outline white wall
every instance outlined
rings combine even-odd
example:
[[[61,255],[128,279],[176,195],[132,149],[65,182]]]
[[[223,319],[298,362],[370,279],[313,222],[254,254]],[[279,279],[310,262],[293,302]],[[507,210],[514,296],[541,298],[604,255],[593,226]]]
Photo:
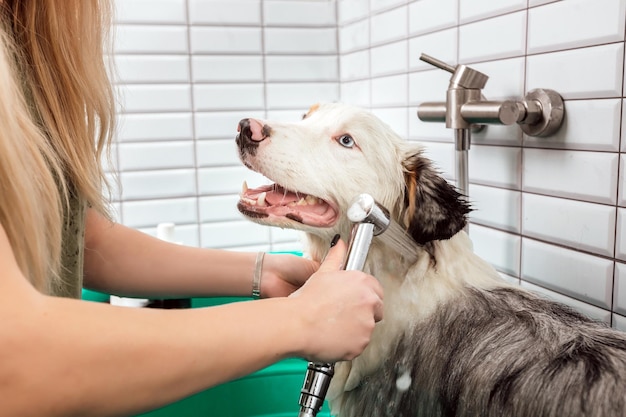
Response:
[[[123,100],[118,158],[122,189],[118,205],[121,222],[151,233],[160,220],[179,223],[178,239],[193,245],[238,249],[299,250],[296,233],[259,227],[240,218],[235,207],[240,184],[246,177],[252,186],[264,181],[239,165],[233,144],[238,119],[251,116],[296,120],[313,102],[338,99],[369,108],[409,139],[423,141],[430,155],[451,182],[455,180],[453,135],[441,124],[423,123],[415,116],[419,102],[444,99],[450,75],[418,60],[422,51],[452,64],[464,63],[490,76],[484,94],[490,99],[519,98],[534,87],[553,88],[566,99],[566,123],[556,136],[545,139],[523,137],[519,128],[490,126],[485,133],[474,135],[470,155],[470,197],[474,205],[470,233],[478,253],[495,265],[507,278],[560,299],[586,313],[626,330],[626,189],[620,169],[626,150],[626,118],[624,114],[624,52],[626,0],[416,0],[223,0],[118,0],[118,44],[116,52]]]

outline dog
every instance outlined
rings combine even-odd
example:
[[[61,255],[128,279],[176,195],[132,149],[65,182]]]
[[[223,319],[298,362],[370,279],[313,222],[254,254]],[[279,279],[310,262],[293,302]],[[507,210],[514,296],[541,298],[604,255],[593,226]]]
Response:
[[[340,103],[328,103],[313,106],[300,122],[290,123],[271,122],[248,118],[240,121],[236,141],[242,164],[272,180],[276,184],[244,190],[237,207],[248,219],[261,224],[304,231],[309,256],[320,261],[327,252],[331,238],[338,233],[347,242],[352,225],[345,213],[354,196],[365,192],[372,195],[408,233],[417,244],[417,262],[408,261],[374,237],[364,269],[380,281],[385,291],[384,319],[376,325],[370,344],[355,360],[338,363],[327,397],[333,414],[342,417],[384,416],[529,417],[626,416],[626,334],[578,314],[572,309],[504,281],[496,270],[472,251],[472,243],[464,229],[471,209],[467,199],[439,174],[418,143],[401,139],[390,127],[365,109]]]

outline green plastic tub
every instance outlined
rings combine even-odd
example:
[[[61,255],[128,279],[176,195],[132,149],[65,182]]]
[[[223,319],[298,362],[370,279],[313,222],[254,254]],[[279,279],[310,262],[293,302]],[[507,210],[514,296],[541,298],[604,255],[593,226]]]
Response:
[[[289,417],[298,416],[299,408],[298,400],[306,369],[307,364],[304,360],[292,359],[280,362],[243,378],[220,385],[160,409],[141,415],[141,417]],[[330,413],[326,404],[318,417],[329,417]]]

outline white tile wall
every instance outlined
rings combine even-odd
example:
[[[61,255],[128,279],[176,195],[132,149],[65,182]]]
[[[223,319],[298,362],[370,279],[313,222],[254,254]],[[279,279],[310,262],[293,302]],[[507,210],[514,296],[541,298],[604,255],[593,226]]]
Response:
[[[527,68],[526,83],[528,91],[534,88],[550,88],[559,92],[564,99],[582,99],[620,97],[622,93],[624,50],[624,42],[611,44],[537,55],[528,55],[527,60]]]
[[[344,26],[339,33],[339,50],[341,54],[344,54],[361,48],[365,48],[369,47],[369,40],[370,24],[369,20],[362,20]]]
[[[618,155],[613,153],[539,149],[526,148],[524,152],[523,176],[524,190],[601,203],[616,204],[618,166]]]
[[[340,96],[343,101],[349,102],[356,105],[367,107],[371,101],[370,93],[370,84],[369,80],[365,80],[361,81],[342,82],[340,85]]]
[[[171,112],[169,113],[150,113],[134,114],[124,113],[119,115],[118,120],[118,132],[117,139],[120,141],[158,141],[160,140],[189,139],[193,137],[192,112],[184,113]]]
[[[115,2],[116,10],[117,23],[158,23],[162,24],[173,23],[183,24],[186,23],[186,4],[185,0],[125,0]]]
[[[143,143],[133,143],[121,144],[118,146],[119,158],[119,169],[126,171],[149,170],[180,168],[193,168],[194,164],[194,149],[192,141],[177,141],[173,142]]]
[[[521,180],[520,171],[522,153],[520,148],[497,146],[474,145],[471,149],[469,156],[469,174],[470,180],[474,183],[514,189],[520,189]]]
[[[558,1],[562,1],[560,0],[529,0],[529,6],[536,6],[545,4]]]
[[[517,191],[494,187],[471,184],[469,192],[471,205],[473,210],[470,214],[471,221],[474,223],[519,234],[521,227],[521,193]]]
[[[341,24],[352,21],[356,19],[361,19],[367,17],[369,12],[369,2],[360,0],[344,0],[338,2],[338,23]]]
[[[114,187],[115,208],[121,221],[152,234],[158,221],[178,222],[177,239],[189,244],[238,250],[300,250],[300,235],[292,231],[261,227],[244,220],[235,207],[242,180],[255,186],[268,180],[243,168],[234,149],[237,122],[244,117],[297,119],[313,102],[339,99],[367,107],[409,139],[420,141],[446,179],[455,181],[454,147],[451,132],[441,123],[422,123],[415,115],[421,101],[443,101],[451,75],[418,60],[423,52],[452,64],[464,63],[490,76],[483,95],[492,100],[519,98],[532,88],[552,88],[565,98],[566,114],[563,128],[552,138],[525,137],[517,126],[491,126],[473,135],[470,161],[471,235],[477,252],[494,265],[508,279],[569,304],[591,316],[626,330],[626,185],[626,128],[624,35],[626,31],[626,2],[619,0],[571,0],[369,0],[118,0],[115,57],[118,68],[116,84],[120,92],[120,125],[114,159],[121,170],[119,191]]]
[[[613,310],[619,314],[626,315],[626,264],[617,262],[615,264],[615,276],[614,301],[614,306]]]
[[[610,309],[611,304],[613,269],[613,261],[597,257],[529,239],[524,237],[522,244],[522,260],[521,275],[522,279],[603,308]]]
[[[385,77],[373,79],[371,85],[371,89],[372,101],[380,105],[398,105],[405,104],[407,100],[406,97],[406,92],[408,88],[408,80],[406,75],[397,75],[395,76]],[[405,93],[402,96],[397,93],[401,91]]]
[[[339,90],[337,82],[330,82],[326,83],[275,83],[266,85],[266,105],[268,109],[275,109],[296,108],[306,110],[313,104],[322,101],[336,101],[339,97]]]
[[[241,84],[231,83],[207,84],[200,84],[196,83],[193,88],[194,92],[194,110],[199,111],[214,111],[240,109],[244,108],[258,110],[263,108],[265,104],[264,89],[264,85],[260,83]]]
[[[261,0],[187,0],[190,19],[192,24],[209,24],[222,25],[226,24],[253,25],[261,25]]]
[[[336,56],[269,56],[265,58],[265,74],[266,80],[270,82],[277,81],[327,81],[336,82],[338,77],[338,60]]]
[[[189,84],[157,84],[151,85],[135,84],[133,85],[126,85],[121,106],[124,111],[130,113],[163,112],[191,111],[191,92]]]
[[[408,21],[405,8],[398,8],[376,15],[372,15],[370,29],[371,27],[370,40],[372,44],[376,44],[396,40],[399,38],[405,39],[407,34]]]
[[[341,81],[347,81],[361,79],[369,77],[370,71],[370,50],[364,50],[347,54],[340,57],[340,77]]]
[[[181,169],[179,170],[139,171],[131,172],[122,172],[120,175],[122,191],[122,200],[141,200],[174,197],[183,197],[194,196],[196,193],[196,179],[194,169]]]
[[[336,3],[328,1],[300,1],[296,2],[288,0],[263,1],[263,15],[265,24],[273,26],[289,26],[293,27],[294,25],[303,26],[336,26]]]
[[[263,57],[260,55],[239,56],[219,55],[197,55],[192,57],[191,61],[193,81],[198,83],[209,82],[262,82],[264,78]]]
[[[526,42],[526,11],[522,11],[488,19],[483,21],[460,26],[459,33],[459,62],[464,63],[484,60],[499,59],[523,55],[525,50]]]
[[[506,13],[525,9],[527,5],[525,0],[501,0],[497,2],[486,0],[477,0],[473,1],[461,1],[459,13],[461,23],[465,23],[494,16],[502,15]]]
[[[134,54],[157,53],[184,54],[188,52],[187,29],[183,26],[155,25],[139,25],[123,24],[121,23],[117,25],[115,47],[114,52],[117,54]]]
[[[458,21],[458,0],[423,0],[419,1],[411,1],[408,7],[409,23],[409,33],[413,35],[424,33],[435,32],[438,30],[455,26]]]
[[[617,217],[616,236],[616,240],[615,257],[620,260],[626,261],[626,209],[622,208],[617,208]]]
[[[624,154],[620,154],[619,182],[618,197],[619,198],[618,203],[619,206],[626,206],[626,183],[624,180],[624,172],[626,168],[626,158]]]
[[[522,215],[523,235],[606,256],[612,256],[614,247],[616,208],[611,206],[539,195],[524,193],[522,201]]]
[[[492,145],[515,146],[521,146],[522,142],[522,131],[515,125],[503,126],[505,125],[484,125],[481,131],[472,134],[472,143],[479,145]]]
[[[196,162],[199,167],[209,167],[230,166],[239,164],[240,162],[234,139],[217,139],[215,140],[198,140],[196,147],[197,157]]]
[[[534,53],[575,48],[619,41],[624,41],[626,3],[622,0],[604,0],[601,7],[598,7],[598,2],[593,0],[569,0],[555,3],[547,6],[535,8],[529,11],[528,24],[528,53]]]
[[[277,27],[275,28],[266,28],[264,31],[264,49],[266,53],[295,54],[329,54],[337,52],[337,30],[334,28],[303,28],[297,27],[287,28]]]
[[[254,27],[235,27],[225,26],[221,27],[213,26],[192,26],[189,30],[191,49],[192,54],[249,54],[262,52],[262,29]]]
[[[371,68],[371,75],[375,77],[385,75],[396,73],[406,73],[407,67],[407,60],[408,56],[407,52],[408,42],[405,40],[389,44],[383,46],[375,47],[370,50]],[[392,90],[395,92],[399,90]]]
[[[472,237],[475,252],[484,259],[496,267],[500,271],[513,276],[519,276],[520,272],[521,238],[517,235],[490,228],[484,227],[477,224],[471,224],[469,231]]]
[[[189,61],[187,56],[181,55],[118,55],[115,60],[119,82],[128,83],[177,83],[189,83]]]

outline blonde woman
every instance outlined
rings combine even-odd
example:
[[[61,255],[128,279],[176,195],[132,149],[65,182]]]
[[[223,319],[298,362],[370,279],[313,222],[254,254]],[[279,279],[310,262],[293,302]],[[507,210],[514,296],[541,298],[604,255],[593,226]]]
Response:
[[[114,130],[114,102],[103,59],[103,46],[109,22],[110,3],[96,0],[0,0],[0,358],[0,414],[14,416],[104,416],[131,415],[158,407],[214,385],[249,373],[284,358],[295,356],[327,361],[350,359],[359,354],[368,342],[375,323],[382,315],[382,290],[374,278],[364,273],[339,271],[346,248],[339,240],[322,265],[295,256],[267,254],[263,263],[260,292],[264,300],[202,309],[176,310],[131,309],[77,300],[82,286],[123,295],[162,296],[250,295],[257,254],[200,249],[170,244],[109,221],[101,190],[104,178],[100,163]]]

